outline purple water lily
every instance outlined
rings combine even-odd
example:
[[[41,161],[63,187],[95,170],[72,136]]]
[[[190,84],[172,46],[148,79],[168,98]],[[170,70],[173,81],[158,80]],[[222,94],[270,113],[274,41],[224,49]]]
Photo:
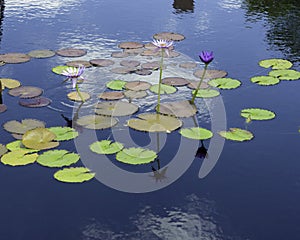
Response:
[[[213,52],[203,51],[199,54],[200,59],[203,63],[208,64],[214,59]]]
[[[79,68],[74,67],[70,67],[61,72],[61,74],[67,77],[67,80],[71,80],[72,81],[72,85],[74,89],[75,88],[77,84],[77,80],[79,79],[83,79],[84,78],[80,76],[84,73],[85,68],[84,66],[80,66]]]

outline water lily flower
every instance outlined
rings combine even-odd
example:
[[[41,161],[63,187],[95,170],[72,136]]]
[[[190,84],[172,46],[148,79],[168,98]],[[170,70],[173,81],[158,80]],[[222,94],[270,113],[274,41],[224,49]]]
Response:
[[[214,59],[213,52],[203,51],[199,54],[200,59],[203,63],[208,64]]]
[[[169,48],[173,46],[173,41],[164,40],[162,39],[157,39],[159,40],[154,39],[152,42],[152,44],[156,46],[157,47],[156,50],[157,50],[161,49],[166,51],[167,55],[169,55],[169,51],[168,53]]]
[[[74,67],[70,67],[61,72],[61,74],[67,77],[67,80],[71,80],[72,81],[72,85],[74,89],[75,88],[77,84],[77,80],[80,78],[81,79],[83,79],[81,75],[82,75],[85,69],[85,67],[84,66],[80,66],[79,68]]]

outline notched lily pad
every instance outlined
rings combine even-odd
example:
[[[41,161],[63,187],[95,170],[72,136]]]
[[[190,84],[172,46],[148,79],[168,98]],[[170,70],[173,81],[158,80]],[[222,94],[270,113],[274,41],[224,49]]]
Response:
[[[293,64],[290,61],[282,59],[267,59],[265,60],[261,60],[259,63],[260,66],[265,68],[269,68],[272,67],[272,69],[287,69],[291,68]]]
[[[196,96],[198,98],[209,98],[216,97],[220,95],[220,92],[216,90],[212,89],[199,89],[199,90]],[[193,92],[193,95],[196,90],[193,90],[192,94]]]
[[[52,68],[52,72],[57,73],[55,74],[63,75],[61,73],[70,67],[68,66],[64,65],[60,65]]]
[[[169,85],[163,84],[161,84],[160,94],[171,94],[176,92],[178,90],[174,87]],[[159,84],[155,84],[151,86],[150,89],[151,92],[158,94],[159,88]]]
[[[21,98],[32,98],[40,96],[43,92],[44,91],[40,88],[32,86],[21,86],[16,88],[10,89],[8,93],[13,96]]]
[[[95,175],[95,173],[92,173],[88,168],[80,167],[76,167],[72,168],[65,168],[56,172],[54,175],[54,178],[59,181],[69,183],[80,183],[91,180]]]
[[[106,102],[103,102],[99,103],[94,107],[96,107],[95,112],[96,114],[108,116],[126,116],[131,115],[137,112],[139,108],[135,104],[122,101],[110,101]]]
[[[19,104],[22,106],[31,108],[44,107],[50,105],[52,101],[48,98],[44,97],[34,97],[36,98],[25,99],[21,99],[19,100]]]
[[[11,89],[19,87],[21,84],[18,80],[7,78],[0,78],[2,89],[9,88],[7,89]]]
[[[217,79],[213,79],[208,82],[209,85],[215,87],[222,89],[233,89],[238,88],[241,84],[242,83],[238,80],[230,78],[215,78]]]
[[[180,86],[184,86],[189,84],[189,80],[188,82],[185,78],[179,77],[166,77],[162,79],[162,83],[168,85],[177,87]]]
[[[146,164],[151,162],[155,160],[157,156],[157,155],[154,151],[142,148],[124,148],[122,151],[118,152],[116,156],[116,160],[121,162],[123,163],[135,165],[142,164]]]
[[[24,150],[17,150],[15,151],[9,152],[5,154],[1,157],[1,162],[6,165],[15,166],[22,166],[30,164],[35,162],[38,156],[38,154],[36,153],[29,153]]]
[[[226,72],[222,70],[213,70],[209,69],[205,71],[204,79],[211,79],[218,78],[222,78],[226,76],[227,76],[227,72]],[[203,69],[199,70],[197,70],[192,74],[196,77],[200,79],[202,77],[203,73]]]
[[[194,127],[190,128],[182,128],[179,133],[183,136],[187,138],[198,140],[204,140],[212,138],[213,134],[210,130],[204,128],[198,127]]]
[[[21,140],[17,140],[12,142],[11,142],[7,144],[6,143],[6,148],[10,151],[22,150],[27,153],[32,153],[40,151],[36,149],[31,149],[27,148],[23,145]]]
[[[106,87],[107,87],[112,90],[123,90],[124,87],[127,82],[122,80],[118,80],[117,78],[117,80],[113,80],[106,83]]]
[[[49,150],[38,156],[37,161],[40,165],[48,167],[60,167],[69,166],[77,162],[80,158],[80,156],[78,154],[69,152],[66,150]]]
[[[35,129],[27,131],[23,136],[22,140],[22,144],[26,147],[28,148],[42,150],[46,149],[50,149],[58,146],[59,144],[59,142],[54,141],[56,137],[56,135],[49,130],[45,128],[35,128]]]
[[[126,49],[131,49],[142,48],[144,45],[140,43],[136,42],[122,42],[124,43],[120,43],[118,46],[119,48]]]
[[[185,39],[184,35],[178,33],[168,32],[160,32],[162,33],[158,33],[153,36],[154,39],[157,39],[177,41],[181,41]]]
[[[94,59],[90,60],[90,62],[93,66],[100,67],[107,67],[113,65],[115,62],[111,60],[107,59]]]
[[[54,51],[46,49],[41,49],[43,50],[34,50],[29,52],[28,55],[33,58],[49,58],[55,56],[56,53]]]
[[[86,68],[92,67],[92,65],[89,61],[81,60],[73,60],[75,61],[70,61],[65,64],[70,67],[74,67],[78,68],[82,66],[84,66]]]
[[[83,49],[69,48],[65,48],[63,49],[57,50],[56,53],[57,55],[65,57],[79,57],[84,56],[87,52],[87,51]]]
[[[70,100],[75,101],[81,102],[83,97],[84,101],[86,101],[91,98],[90,94],[89,93],[80,91],[81,96],[79,95],[77,91],[75,91],[68,93],[67,96]]]
[[[241,116],[249,120],[249,121],[254,120],[269,120],[275,118],[275,113],[269,110],[257,108],[249,108],[241,110]]]
[[[45,127],[45,123],[42,121],[34,119],[23,119],[25,120],[21,120],[21,122],[14,120],[9,121],[4,124],[3,127],[5,130],[11,133],[24,134],[26,131],[31,130],[37,128],[43,128]]]
[[[56,135],[55,139],[53,140],[58,141],[63,141],[70,140],[76,138],[79,134],[76,130],[70,127],[52,127],[47,129],[49,130]]]
[[[274,70],[269,72],[269,76],[275,77],[280,79],[281,80],[296,80],[300,79],[300,72],[295,70],[291,70],[290,69],[286,70]]]
[[[6,54],[0,54],[0,61],[2,61],[6,63],[14,64],[23,63],[30,61],[30,56],[26,54],[20,53],[8,53]]]
[[[106,100],[117,100],[121,99],[125,97],[123,92],[117,91],[113,91],[109,92],[104,92],[98,95],[98,98]]]
[[[230,128],[229,131],[221,131],[220,130],[219,135],[225,138],[226,139],[236,141],[245,141],[250,140],[254,137],[252,133],[250,131],[238,128]]]
[[[147,82],[143,81],[133,81],[131,82],[127,82],[124,86],[126,89],[135,91],[139,91],[148,90],[151,86],[151,84]]]
[[[79,118],[76,122],[79,125],[89,129],[104,129],[109,128],[115,126],[118,122],[115,118],[106,116],[96,115],[86,115],[88,116],[83,116]]]
[[[97,141],[93,143],[89,146],[91,150],[92,151],[98,154],[112,154],[116,153],[120,151],[124,148],[123,144],[118,142],[113,142],[109,140],[103,140],[101,141]]]
[[[251,82],[255,83],[259,85],[265,86],[274,85],[278,84],[280,81],[278,78],[270,76],[256,76],[251,78]]]
[[[161,114],[179,117],[190,117],[196,114],[197,112],[195,105],[191,105],[189,101],[182,101],[178,102],[174,102],[164,103],[160,104],[160,111],[159,111]]]

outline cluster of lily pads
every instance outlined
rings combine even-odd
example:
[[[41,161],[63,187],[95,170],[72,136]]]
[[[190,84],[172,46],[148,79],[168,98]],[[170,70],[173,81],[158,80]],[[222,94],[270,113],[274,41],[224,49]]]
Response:
[[[205,52],[199,55],[200,59],[205,65],[204,69],[194,71],[193,76],[200,80],[192,80],[177,76],[163,77],[163,69],[169,67],[163,63],[163,58],[175,58],[180,54],[172,50],[174,45],[167,41],[183,41],[184,36],[174,33],[160,33],[154,35],[154,39],[165,39],[159,44],[169,52],[164,56],[164,51],[158,52],[156,44],[150,43],[145,44],[134,42],[125,42],[118,45],[123,51],[111,53],[111,58],[126,59],[119,62],[120,66],[114,67],[115,62],[109,58],[71,61],[52,68],[53,72],[72,80],[73,86],[78,87],[77,83],[88,81],[84,77],[84,68],[94,67],[103,68],[110,68],[111,72],[125,76],[136,74],[141,77],[150,75],[155,71],[160,71],[158,84],[153,84],[146,80],[133,80],[114,79],[105,83],[107,90],[98,94],[99,103],[93,104],[94,114],[79,116],[73,119],[73,127],[45,127],[45,123],[35,119],[25,119],[20,122],[15,120],[6,122],[3,126],[17,140],[5,145],[0,144],[0,152],[1,162],[6,165],[15,166],[25,165],[36,162],[42,166],[59,168],[66,167],[57,171],[54,176],[57,180],[65,182],[82,182],[92,179],[96,174],[84,167],[68,167],[79,162],[80,156],[76,153],[65,150],[48,150],[58,147],[62,141],[68,141],[78,137],[79,133],[75,128],[79,126],[84,128],[99,130],[111,128],[117,125],[120,117],[134,115],[144,107],[139,104],[139,99],[143,99],[150,94],[158,95],[158,106],[149,113],[140,113],[126,122],[126,126],[138,131],[149,132],[165,132],[169,133],[180,129],[178,133],[187,138],[199,141],[207,140],[213,137],[214,133],[202,127],[182,128],[183,123],[180,118],[194,117],[199,110],[197,106],[198,102],[194,102],[195,98],[213,98],[220,95],[220,90],[236,89],[242,84],[239,80],[227,77],[227,72],[220,70],[214,70],[208,69],[208,65],[213,59],[213,55]],[[97,154],[114,154],[117,161],[127,164],[147,164],[157,160],[158,152],[143,148],[125,148],[123,143],[105,139],[92,143],[89,147],[91,151]],[[8,94],[19,97],[19,104],[26,107],[42,107],[51,104],[51,100],[41,96],[44,90],[30,86],[21,86],[20,82],[14,79],[0,78],[1,85],[0,90],[9,89]],[[281,59],[268,59],[260,62],[260,66],[266,68],[273,67],[268,76],[260,76],[252,77],[251,81],[260,85],[276,85],[281,80],[295,80],[300,79],[300,72],[289,69],[293,66],[289,61]],[[46,50],[36,50],[26,54],[0,54],[0,60],[3,64],[27,62],[31,57],[40,58],[47,58],[56,55],[67,57],[82,57],[88,52],[82,49],[67,48],[56,51]],[[269,120],[275,118],[275,112],[266,109],[256,108],[241,109],[240,115],[245,118],[247,123],[253,120]],[[251,140],[254,136],[250,131],[240,128],[229,128],[231,129],[218,132],[220,136],[233,141],[244,141]],[[166,95],[177,93],[181,89],[190,89],[191,100],[176,101],[160,103],[160,94]],[[91,99],[90,93],[77,90],[66,95],[70,100],[84,103]],[[161,61],[149,61],[142,63],[131,58],[136,56],[144,56],[151,59],[161,57]],[[179,67],[187,69],[195,69],[198,64],[191,62],[179,63]],[[7,108],[1,101],[0,112],[4,112]]]

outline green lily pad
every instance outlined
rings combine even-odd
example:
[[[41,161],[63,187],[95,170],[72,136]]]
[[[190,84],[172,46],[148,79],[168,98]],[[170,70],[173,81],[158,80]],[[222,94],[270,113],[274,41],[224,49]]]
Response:
[[[216,90],[212,89],[199,89],[199,91],[197,93],[196,97],[199,98],[210,98],[215,97],[220,95],[220,92]],[[193,90],[192,92],[194,95],[195,90]]]
[[[125,85],[128,82],[121,80],[114,80],[110,81],[106,83],[106,87],[107,87],[112,90],[123,90]]]
[[[241,110],[241,116],[247,119],[252,120],[269,120],[275,118],[275,113],[271,111],[265,109],[255,108],[249,108]]]
[[[164,103],[160,104],[160,108],[159,113],[166,115],[180,117],[189,117],[194,116],[197,112],[195,105],[190,104],[190,102],[186,100],[185,101],[171,102]],[[157,106],[156,109],[157,111]]]
[[[92,173],[88,168],[80,167],[75,167],[71,168],[65,168],[56,172],[54,175],[54,178],[59,181],[63,182],[72,183],[82,183],[82,182],[91,180],[95,175],[95,173]]]
[[[134,118],[127,121],[128,126],[132,128],[140,131],[153,132],[170,132],[175,130],[181,127],[182,125],[182,121],[174,117],[161,115],[159,114],[152,113],[148,114],[144,113],[145,114],[139,114],[137,117],[139,118]]]
[[[254,137],[252,133],[250,131],[238,128],[230,128],[229,131],[221,131],[220,130],[219,135],[225,138],[226,139],[236,141],[245,141],[250,140]]]
[[[49,130],[45,128],[35,128],[35,129],[27,131],[23,136],[22,141],[23,145],[28,148],[42,150],[46,149],[50,149],[58,146],[59,144],[59,142],[55,142],[54,140],[56,137],[56,135]]]
[[[118,152],[115,159],[123,163],[135,165],[142,164],[146,164],[152,162],[156,159],[157,155],[154,151],[142,148],[124,148],[122,151]]]
[[[5,154],[1,157],[1,162],[6,165],[15,166],[21,166],[33,163],[35,162],[38,156],[38,154],[36,153],[28,153],[27,151],[23,150],[18,150],[10,152],[9,152]]]
[[[267,59],[259,62],[259,64],[261,67],[268,68],[272,67],[272,69],[287,69],[291,68],[293,64],[290,61],[282,59]]]
[[[81,102],[83,97],[84,101],[86,101],[91,98],[90,94],[89,93],[80,91],[80,96],[77,91],[74,91],[69,93],[68,92],[67,96],[70,100],[80,102]]]
[[[109,140],[104,140],[100,141],[97,141],[91,144],[90,147],[91,151],[92,151],[99,154],[113,154],[118,152],[122,150],[124,146],[123,145],[122,143],[117,142],[113,142]]]
[[[22,143],[22,141],[21,140],[17,140],[12,142],[11,142],[7,144],[6,143],[6,148],[11,151],[22,150],[27,153],[32,153],[37,152],[40,150],[26,148]]]
[[[171,94],[176,92],[178,90],[175,87],[164,84],[161,84],[160,94]],[[154,93],[158,94],[158,92],[159,84],[154,84],[156,85],[153,85],[150,87],[150,91]]]
[[[55,141],[64,141],[76,138],[78,136],[78,132],[74,129],[70,127],[52,127],[47,129],[49,130],[56,135]]]
[[[8,151],[8,149],[6,148],[7,147],[1,144],[0,145],[0,157]]]
[[[33,119],[23,119],[25,120],[21,120],[21,122],[15,121],[17,120],[13,120],[6,122],[3,126],[3,128],[7,131],[11,133],[24,134],[26,131],[31,130],[37,128],[41,128],[45,127],[45,123],[39,120]]]
[[[61,73],[70,67],[68,66],[64,65],[60,65],[52,68],[52,72],[57,73],[55,74],[63,75]]]
[[[2,89],[9,88],[7,89],[11,89],[19,87],[21,84],[18,80],[7,78],[0,78]]]
[[[42,154],[38,156],[37,161],[40,165],[48,167],[60,167],[69,166],[72,164],[77,163],[80,158],[80,156],[79,155],[75,153],[71,153],[66,150],[49,150],[51,151],[47,151]]]
[[[118,122],[115,118],[106,116],[96,115],[89,115],[81,117],[76,121],[78,125],[82,126],[89,129],[104,129],[109,128],[115,126]]]
[[[182,128],[179,133],[183,136],[187,138],[199,140],[203,140],[210,139],[213,135],[213,133],[211,131],[204,128],[197,127],[193,127],[191,128]]]
[[[40,96],[43,92],[43,89],[39,88],[40,87],[28,86],[22,86],[18,87],[15,88],[11,89],[10,89],[8,93],[13,96],[21,98],[32,98]]]
[[[269,74],[270,76],[279,78],[281,80],[296,80],[300,79],[300,72],[298,71],[287,69],[289,70],[274,70],[269,72]]]
[[[215,87],[222,89],[234,89],[240,86],[241,84],[242,83],[238,80],[230,78],[215,78],[217,79],[213,79],[208,82],[209,85]]]
[[[95,112],[96,114],[108,116],[126,116],[131,115],[138,111],[138,106],[132,103],[130,103],[122,101],[106,101],[108,102],[103,102],[99,103],[94,107],[96,107]]]
[[[251,78],[251,82],[256,83],[260,85],[267,86],[271,85],[275,85],[279,83],[281,81],[278,78],[270,76],[256,76]]]
[[[28,54],[30,57],[37,58],[46,58],[53,57],[56,53],[53,51],[45,49],[46,50],[34,50],[29,52]]]

